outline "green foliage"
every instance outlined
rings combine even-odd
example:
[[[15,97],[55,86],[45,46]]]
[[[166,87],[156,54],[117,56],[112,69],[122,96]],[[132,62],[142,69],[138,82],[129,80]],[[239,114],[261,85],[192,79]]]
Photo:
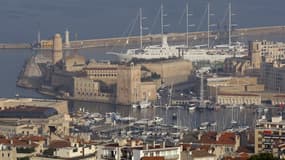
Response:
[[[250,160],[279,160],[279,158],[275,157],[270,153],[259,153],[261,154],[251,156],[249,159]]]
[[[154,79],[160,79],[161,76],[158,74],[154,72],[151,73],[151,78]]]
[[[56,149],[49,148],[43,151],[43,155],[48,156],[53,156],[53,154],[55,150]]]
[[[31,153],[35,152],[35,149],[33,148],[16,148],[17,153]]]
[[[17,160],[30,160],[30,157],[23,157],[21,158],[17,158]]]

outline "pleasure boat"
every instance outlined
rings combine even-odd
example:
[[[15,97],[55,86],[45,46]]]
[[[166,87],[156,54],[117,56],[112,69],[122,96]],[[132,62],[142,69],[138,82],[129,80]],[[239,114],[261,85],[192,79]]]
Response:
[[[142,109],[144,109],[152,107],[151,101],[150,103],[148,100],[144,100],[144,101],[139,102],[139,104],[132,104],[132,108],[137,109],[137,108]]]
[[[155,117],[153,120],[154,123],[161,123],[163,120],[163,118],[159,117]]]
[[[107,52],[107,54],[112,54],[118,56],[119,60],[121,61],[125,61],[127,62],[133,59],[143,59],[147,60],[160,59],[168,59],[178,57],[178,51],[176,47],[169,46],[167,40],[167,35],[163,35],[162,37],[162,41],[161,45],[153,45],[147,46],[143,48],[128,49],[125,53]]]
[[[196,110],[196,106],[191,106],[187,109],[191,112],[194,112]]]

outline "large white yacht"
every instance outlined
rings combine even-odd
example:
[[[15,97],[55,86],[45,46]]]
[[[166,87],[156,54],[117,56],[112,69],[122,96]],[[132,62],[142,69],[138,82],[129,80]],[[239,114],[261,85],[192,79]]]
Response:
[[[108,52],[111,54],[117,55],[121,61],[130,61],[130,60],[135,58],[138,59],[144,59],[148,60],[153,59],[167,59],[171,58],[178,57],[178,51],[176,47],[177,46],[169,46],[167,40],[167,35],[163,35],[162,37],[162,41],[161,45],[152,45],[144,47],[145,48],[128,49],[126,53],[120,53]]]
[[[129,61],[134,58],[139,59],[146,59],[144,60],[157,59],[182,58],[193,62],[204,61],[208,61],[212,62],[217,61],[223,61],[227,58],[236,56],[237,57],[241,57],[245,55],[246,49],[245,45],[239,42],[231,43],[231,27],[229,27],[229,44],[216,45],[210,48],[210,25],[211,27],[210,20],[210,5],[208,2],[208,44],[205,45],[189,46],[189,34],[188,27],[190,26],[188,20],[189,13],[187,4],[186,9],[186,18],[187,26],[186,41],[186,45],[169,45],[167,39],[167,35],[165,35],[163,31],[164,26],[163,20],[164,14],[163,10],[163,6],[161,6],[161,38],[161,45],[151,45],[143,47],[142,43],[142,12],[140,8],[140,15],[139,13],[140,21],[140,48],[132,49],[128,49],[125,53],[121,53],[109,52],[109,54],[113,54],[118,56],[121,61]],[[229,15],[230,19],[229,26],[232,26],[231,21],[231,9]],[[229,4],[229,9],[231,6]]]

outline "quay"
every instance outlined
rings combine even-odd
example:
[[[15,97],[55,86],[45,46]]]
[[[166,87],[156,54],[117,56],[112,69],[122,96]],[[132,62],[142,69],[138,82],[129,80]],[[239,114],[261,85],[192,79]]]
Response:
[[[138,36],[131,36],[129,37],[116,37],[112,38],[94,39],[82,40],[70,41],[71,48],[85,48],[108,47],[114,47],[114,46],[118,47],[128,45],[132,46],[133,45],[138,45],[140,41],[140,37]],[[285,26],[266,26],[262,27],[242,28],[233,30],[233,37],[252,36],[263,35],[263,36],[275,34],[285,34]],[[33,46],[29,43],[16,43],[12,44],[8,43],[0,43],[0,49],[25,49],[30,48],[31,50]],[[143,36],[143,43],[148,44],[156,44],[161,42],[161,35],[159,34],[153,34],[151,35],[147,35]],[[187,33],[168,33],[168,40],[170,43],[177,42],[181,42],[185,40],[186,34]],[[202,40],[207,38],[207,33],[206,31],[202,31],[200,32],[193,32],[189,33],[189,38],[192,39]],[[210,38],[212,38],[216,37],[216,32],[211,32]]]
[[[28,43],[0,43],[0,49],[31,49],[32,45]]]
[[[72,48],[86,48],[107,47],[114,47],[114,46],[118,47],[128,45],[132,46],[133,45],[138,45],[140,42],[140,37],[138,36],[131,36],[129,37],[117,37],[113,38],[97,39],[84,40],[70,41]],[[234,30],[233,31],[233,37],[252,36],[263,35],[263,36],[275,34],[281,34],[285,33],[285,26],[267,26],[263,27],[242,28]],[[153,34],[151,35],[147,35],[143,36],[143,43],[146,44],[156,44],[161,42],[161,34]],[[187,33],[169,33],[167,34],[168,40],[168,42],[172,43],[175,42],[181,42],[185,40],[186,34]],[[206,31],[202,31],[200,32],[190,32],[189,34],[189,38],[192,39],[200,40],[207,39],[207,33]],[[212,32],[210,36],[210,38],[212,38],[216,37],[216,32]]]

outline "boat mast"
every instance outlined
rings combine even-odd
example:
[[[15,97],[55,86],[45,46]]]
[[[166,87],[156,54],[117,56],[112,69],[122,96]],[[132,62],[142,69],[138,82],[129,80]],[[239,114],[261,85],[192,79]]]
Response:
[[[186,45],[188,49],[189,47],[189,27],[188,29],[189,25],[189,7],[187,2],[186,7]]]
[[[230,44],[228,44],[230,48],[232,42],[231,38],[232,26],[232,11],[231,0],[229,0],[229,22],[228,26],[230,27],[228,27],[229,31],[228,29],[229,34],[228,32],[229,36],[228,39],[229,37],[228,42]]]
[[[206,45],[208,45],[208,49],[210,49],[210,34],[211,30],[210,32],[210,27],[217,26],[215,24],[211,24],[210,16],[211,16],[215,15],[211,13],[210,8],[210,0],[209,0],[207,6],[208,20],[208,32],[207,30],[208,36],[207,35],[208,40],[208,44]]]
[[[207,11],[208,15],[208,28],[207,33],[208,37],[207,35],[208,41],[207,45],[209,50],[210,46],[210,3],[208,0],[207,9],[208,13]]]
[[[201,82],[200,89],[200,108],[204,107],[204,81],[203,74],[204,74],[202,70],[201,73],[200,80],[201,78],[200,84]]]
[[[189,13],[189,5],[187,2],[186,7],[186,47],[189,48],[189,27],[193,27],[196,25],[192,24],[189,24],[189,16],[191,16],[193,15]]]
[[[163,8],[164,10],[163,5],[162,3],[161,6],[161,35],[163,39],[164,29],[164,13]]]
[[[161,38],[162,42],[161,47],[165,47],[163,46],[167,45],[167,38],[168,37],[164,36],[164,27],[168,27],[170,25],[167,24],[166,26],[164,23],[164,16],[166,16],[164,13],[164,8],[162,3],[161,5],[161,10],[160,8],[161,12]]]
[[[40,45],[41,39],[40,29],[39,28],[37,35],[37,41],[38,45]]]
[[[142,8],[139,9],[139,14],[140,28],[140,49],[143,49],[142,42],[143,26],[142,22],[143,24],[142,20],[143,22],[142,12]]]

